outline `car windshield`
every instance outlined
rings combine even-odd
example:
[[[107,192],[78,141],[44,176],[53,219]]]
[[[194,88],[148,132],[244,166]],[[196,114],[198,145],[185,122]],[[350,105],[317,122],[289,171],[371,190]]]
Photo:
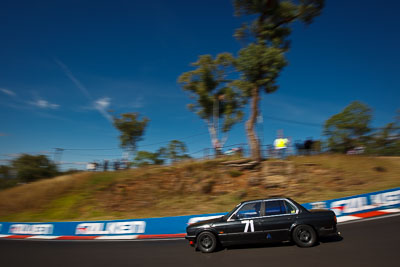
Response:
[[[261,203],[260,201],[256,201],[256,202],[247,203],[242,206],[236,213],[236,217],[240,219],[250,218],[259,217],[260,215],[260,211]]]
[[[223,220],[224,218],[225,220],[229,218],[237,209],[242,203],[240,203],[236,205],[235,208],[234,208],[227,214],[223,216]]]

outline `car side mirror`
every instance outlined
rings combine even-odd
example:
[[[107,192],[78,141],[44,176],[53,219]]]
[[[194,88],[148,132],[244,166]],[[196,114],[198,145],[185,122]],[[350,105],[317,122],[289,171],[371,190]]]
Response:
[[[233,220],[237,220],[238,218],[237,214],[235,214],[231,216],[232,221]]]

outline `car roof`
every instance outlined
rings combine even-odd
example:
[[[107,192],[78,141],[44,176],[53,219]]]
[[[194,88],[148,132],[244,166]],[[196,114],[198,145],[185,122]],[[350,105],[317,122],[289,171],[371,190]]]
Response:
[[[277,200],[286,199],[291,201],[294,202],[291,198],[285,197],[272,197],[270,198],[256,199],[243,201],[238,204],[242,204],[250,202],[259,201],[273,200]]]

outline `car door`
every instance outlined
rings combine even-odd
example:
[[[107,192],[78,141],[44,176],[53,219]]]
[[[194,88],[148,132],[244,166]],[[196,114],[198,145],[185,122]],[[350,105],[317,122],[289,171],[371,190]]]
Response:
[[[218,227],[219,235],[221,241],[225,243],[250,243],[258,241],[262,236],[263,233],[260,222],[261,214],[261,207],[262,201],[252,201],[254,202],[245,203],[231,216],[227,219],[226,223],[222,226]]]
[[[262,240],[266,241],[272,241],[270,242],[288,240],[290,237],[290,229],[296,218],[298,211],[296,208],[285,200],[279,199],[275,200],[268,200],[264,202],[263,217],[259,219],[263,234]]]

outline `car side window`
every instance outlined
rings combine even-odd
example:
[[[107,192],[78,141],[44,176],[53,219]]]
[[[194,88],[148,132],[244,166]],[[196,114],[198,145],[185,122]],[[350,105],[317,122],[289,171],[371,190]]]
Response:
[[[284,201],[284,202],[286,209],[287,213],[291,214],[295,214],[296,213],[296,209],[292,204],[287,201]]]
[[[275,200],[273,201],[266,201],[265,204],[265,216],[277,215],[286,214],[287,212],[286,208],[282,200]]]
[[[260,217],[260,212],[261,202],[251,202],[253,203],[248,203],[242,206],[238,212],[236,213],[236,217],[239,219],[249,218]]]

